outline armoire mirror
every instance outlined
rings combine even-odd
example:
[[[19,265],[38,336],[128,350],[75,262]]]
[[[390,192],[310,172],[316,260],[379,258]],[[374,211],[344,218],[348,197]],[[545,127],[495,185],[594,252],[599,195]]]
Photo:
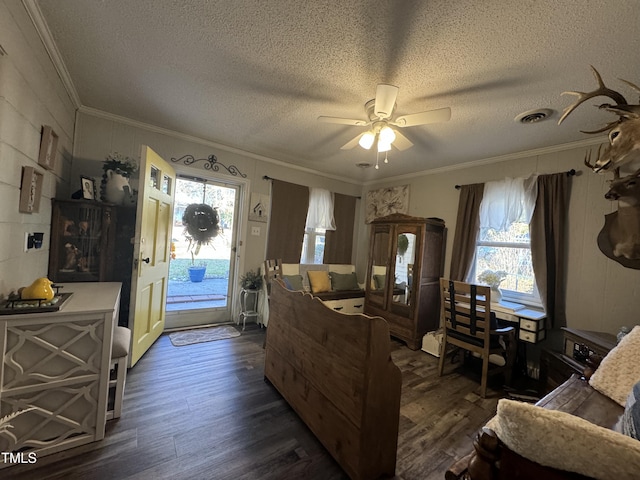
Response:
[[[411,295],[413,284],[413,266],[415,262],[415,255],[416,235],[412,233],[400,233],[397,238],[396,245],[394,274],[395,276],[394,293],[392,297],[392,302],[406,305],[410,305],[411,301]]]
[[[383,306],[385,295],[385,288],[387,280],[387,269],[390,247],[390,235],[388,229],[376,231],[373,237],[373,245],[371,263],[372,261],[370,284],[371,300],[377,304]]]

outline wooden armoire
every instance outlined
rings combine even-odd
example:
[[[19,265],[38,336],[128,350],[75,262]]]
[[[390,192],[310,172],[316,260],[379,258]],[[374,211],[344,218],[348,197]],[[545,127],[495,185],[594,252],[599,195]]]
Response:
[[[369,251],[364,312],[367,314],[380,316],[386,319],[389,325],[391,335],[405,342],[411,350],[421,349],[423,336],[428,332],[437,330],[440,324],[439,295],[439,278],[443,275],[446,232],[444,221],[440,219],[415,217],[402,214],[392,214],[372,221]]]

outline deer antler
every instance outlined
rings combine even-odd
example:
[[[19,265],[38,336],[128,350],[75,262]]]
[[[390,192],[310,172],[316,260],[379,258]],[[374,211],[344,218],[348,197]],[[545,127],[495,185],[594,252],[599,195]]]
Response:
[[[577,101],[566,108],[565,109],[558,123],[560,125],[568,115],[576,109],[576,108],[587,100],[599,96],[605,96],[611,98],[616,104],[616,106],[623,105],[627,105],[626,99],[618,92],[606,87],[598,71],[592,66],[590,66],[598,83],[599,88],[591,92],[568,91],[561,94],[563,95],[568,94],[575,95],[579,98]],[[618,122],[613,122],[605,127],[605,128],[590,132],[583,132],[586,133],[598,133],[609,129]],[[601,106],[601,108],[612,108],[611,105],[606,104]],[[638,89],[634,84],[634,88]]]
[[[597,165],[591,164],[591,149],[587,150],[587,151],[585,155],[584,164],[588,167],[593,170],[598,167],[595,166]],[[598,147],[598,151],[597,153],[596,160],[600,158],[600,157],[602,145],[601,143]]]

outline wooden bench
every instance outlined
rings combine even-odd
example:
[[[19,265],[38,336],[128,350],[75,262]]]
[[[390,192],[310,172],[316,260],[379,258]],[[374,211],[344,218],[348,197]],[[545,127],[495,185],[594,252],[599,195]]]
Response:
[[[270,319],[266,335],[265,354],[265,377],[279,392],[352,479],[372,479],[395,474],[401,388],[401,372],[390,358],[390,338],[388,325],[384,319],[360,314],[342,314],[331,309],[309,293],[288,291],[280,281],[273,281],[270,298]]]

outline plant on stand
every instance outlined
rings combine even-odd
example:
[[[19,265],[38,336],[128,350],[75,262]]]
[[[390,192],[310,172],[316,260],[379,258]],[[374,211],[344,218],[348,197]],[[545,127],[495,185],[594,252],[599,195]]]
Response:
[[[221,229],[219,225],[219,216],[217,209],[205,204],[191,204],[187,206],[183,215],[182,221],[185,228],[184,233],[185,237],[189,243],[187,249],[191,254],[192,262],[192,266],[188,268],[190,280],[193,282],[201,282],[204,278],[206,270],[206,265],[195,265],[195,257],[200,251],[201,246],[207,244],[220,233]]]
[[[263,280],[262,276],[259,270],[255,271],[250,270],[240,276],[240,284],[243,289],[248,290],[258,290],[261,288]]]

